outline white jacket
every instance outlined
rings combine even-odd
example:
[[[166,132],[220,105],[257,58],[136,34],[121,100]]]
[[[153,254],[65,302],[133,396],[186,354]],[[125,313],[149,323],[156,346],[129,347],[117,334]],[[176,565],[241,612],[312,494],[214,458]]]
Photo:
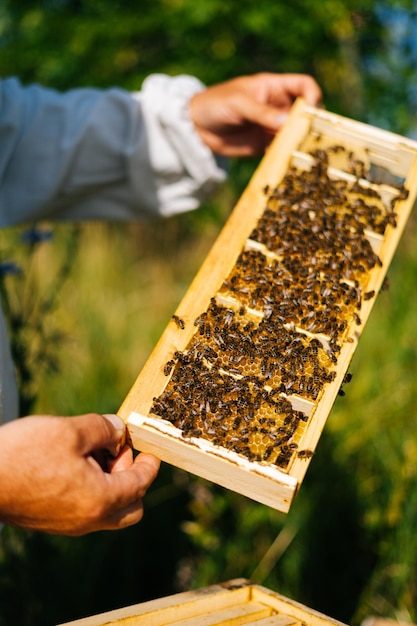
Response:
[[[113,220],[136,220],[157,215],[166,216],[197,208],[201,202],[226,176],[224,166],[200,140],[188,115],[188,102],[191,96],[204,88],[200,81],[190,76],[171,77],[155,74],[146,79],[140,92],[131,94],[122,90],[76,89],[63,94],[34,85],[25,88],[14,77],[0,81],[0,227],[43,219],[74,220],[108,219]],[[4,318],[0,312],[0,423],[18,416],[17,391]]]

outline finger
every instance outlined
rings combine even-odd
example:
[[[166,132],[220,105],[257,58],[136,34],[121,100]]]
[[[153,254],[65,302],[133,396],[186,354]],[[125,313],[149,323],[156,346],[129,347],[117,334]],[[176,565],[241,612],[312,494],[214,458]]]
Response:
[[[112,471],[107,477],[112,493],[114,503],[113,507],[109,507],[109,511],[106,517],[99,522],[100,528],[110,530],[124,528],[140,521],[144,512],[142,499],[159,472],[160,461],[152,455],[143,453],[139,454],[128,469],[116,468],[119,464],[124,464],[127,460],[123,457],[132,451],[126,446],[114,463]]]
[[[76,437],[75,445],[78,451],[85,455],[101,449],[108,450],[112,455],[116,456],[124,444],[126,428],[124,421],[118,415],[101,415],[93,413],[69,418],[68,424],[73,430]]]
[[[320,106],[322,101],[322,93],[321,89],[315,80],[311,76],[304,74],[282,74],[279,81],[270,78],[271,95],[276,98],[280,98],[275,104],[279,104],[284,93],[287,100],[293,101],[298,97],[302,97],[310,106]],[[273,81],[275,85],[271,85]],[[270,101],[273,102],[272,98]]]
[[[96,481],[95,493],[99,487],[100,494],[99,499],[100,504],[93,519],[90,517],[87,523],[83,523],[77,526],[73,524],[64,530],[60,529],[60,534],[66,534],[75,536],[101,530],[111,530],[124,528],[140,521],[144,513],[142,500],[153,481],[156,477],[160,466],[160,461],[151,454],[139,454],[133,463],[126,469],[113,470],[109,473],[101,473],[101,481]],[[122,457],[132,450],[126,446],[118,457]]]
[[[112,472],[122,471],[128,469],[133,463],[133,449],[126,444],[121,450],[118,455],[114,458],[107,458],[107,471]]]
[[[311,76],[302,74],[284,74],[278,75],[269,73],[255,75],[254,80],[259,82],[262,88],[256,99],[249,94],[242,94],[238,103],[241,115],[250,122],[260,125],[264,128],[275,132],[280,129],[286,119],[291,106],[298,97],[302,97],[308,105],[321,106],[322,94],[320,87]]]
[[[142,453],[138,455],[133,463],[123,469],[119,466],[127,464],[127,451],[124,450],[119,461],[120,465],[116,462],[115,464],[118,469],[113,466],[112,470],[106,477],[114,506],[125,507],[144,495],[157,476],[160,466],[160,461],[154,455]]]
[[[128,446],[126,444],[117,457],[113,459],[108,459],[107,465],[109,472],[116,472],[128,469],[135,463],[135,465],[140,467],[141,472],[145,465],[151,465],[151,473],[155,475],[158,473],[160,466],[160,460],[150,454],[141,453],[137,456],[135,462],[133,459],[133,450]]]
[[[100,525],[100,529],[107,530],[115,530],[122,529],[135,524],[142,520],[144,513],[144,507],[142,498],[139,498],[127,506],[114,512],[105,519]]]
[[[143,518],[144,512],[144,506],[141,496],[134,501],[126,506],[115,509],[105,516],[95,520],[89,520],[89,522],[78,526],[72,525],[68,528],[56,530],[57,529],[41,529],[52,534],[58,534],[72,536],[79,536],[98,531],[113,530],[122,529],[137,523]]]
[[[149,485],[155,479],[159,471],[161,462],[158,458],[151,454],[145,453],[140,453],[136,458],[133,465],[134,470],[141,473],[146,475],[149,482]]]
[[[203,140],[210,148],[215,153],[227,157],[249,157],[262,152],[266,145],[270,144],[270,138],[266,139],[262,139],[262,133],[258,128],[255,133],[253,128],[238,132],[233,131],[227,134],[219,135],[209,132],[201,132],[201,136]]]
[[[115,511],[107,517],[107,522],[111,524],[111,528],[124,528],[138,522],[142,519],[144,511],[142,499],[149,487],[157,476],[160,466],[160,460],[151,454],[143,453],[139,453],[130,469],[131,473],[133,471],[139,472],[141,487],[139,497],[135,499],[128,505]]]
[[[236,99],[236,110],[245,121],[265,129],[267,131],[276,132],[281,126],[283,122],[283,109],[272,104],[260,102],[248,95],[241,93],[239,99]]]

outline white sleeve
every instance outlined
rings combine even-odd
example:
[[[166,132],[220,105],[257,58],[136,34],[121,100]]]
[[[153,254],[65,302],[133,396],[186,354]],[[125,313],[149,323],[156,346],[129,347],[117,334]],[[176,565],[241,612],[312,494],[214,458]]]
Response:
[[[195,209],[226,177],[226,164],[225,160],[215,158],[209,148],[202,143],[188,114],[188,102],[194,94],[205,88],[197,78],[185,75],[173,78],[160,74],[154,74],[144,81],[141,92],[133,94],[141,106],[146,132],[148,149],[146,157],[150,162],[151,169],[155,176],[155,190],[158,200],[159,212],[165,215]],[[139,163],[131,160],[136,174],[132,176],[139,190],[145,184],[138,173],[143,171]]]
[[[224,180],[226,175],[224,166],[200,140],[188,115],[188,99],[204,86],[196,79],[189,76],[170,77],[162,75],[152,75],[145,82],[141,91],[133,94],[119,89],[77,89],[62,93],[35,85],[24,87],[15,78],[0,80],[0,226],[40,219],[108,219],[133,220],[154,215],[167,215],[196,208],[212,189]]]

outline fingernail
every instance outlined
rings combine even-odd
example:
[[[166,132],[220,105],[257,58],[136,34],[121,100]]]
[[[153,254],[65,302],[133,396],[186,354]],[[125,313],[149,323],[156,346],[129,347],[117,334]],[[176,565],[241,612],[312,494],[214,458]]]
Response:
[[[114,414],[105,414],[102,416],[112,424],[116,431],[117,436],[119,440],[118,442],[108,448],[110,455],[116,458],[124,446],[126,442],[126,427],[125,423],[122,418]]]
[[[275,119],[278,126],[279,127],[283,126],[287,120],[288,118],[288,113],[281,113],[283,114],[279,114]]]
[[[125,423],[122,418],[115,414],[104,414],[103,417],[104,417],[111,423],[118,433],[120,437],[125,433],[126,426]]]

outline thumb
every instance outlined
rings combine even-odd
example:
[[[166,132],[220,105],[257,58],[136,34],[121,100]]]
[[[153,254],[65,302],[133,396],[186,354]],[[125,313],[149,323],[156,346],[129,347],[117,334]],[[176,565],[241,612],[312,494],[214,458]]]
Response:
[[[126,427],[124,421],[119,416],[112,414],[101,415],[96,413],[91,413],[71,418],[77,425],[77,429],[80,435],[79,444],[80,442],[84,454],[100,450],[107,450],[112,456],[116,456],[125,444],[126,436]]]
[[[103,416],[108,423],[109,421],[114,430],[113,434],[116,439],[114,446],[108,447],[106,448],[113,457],[117,457],[120,452],[125,445],[126,441],[126,424],[122,418],[115,414],[104,414]]]

